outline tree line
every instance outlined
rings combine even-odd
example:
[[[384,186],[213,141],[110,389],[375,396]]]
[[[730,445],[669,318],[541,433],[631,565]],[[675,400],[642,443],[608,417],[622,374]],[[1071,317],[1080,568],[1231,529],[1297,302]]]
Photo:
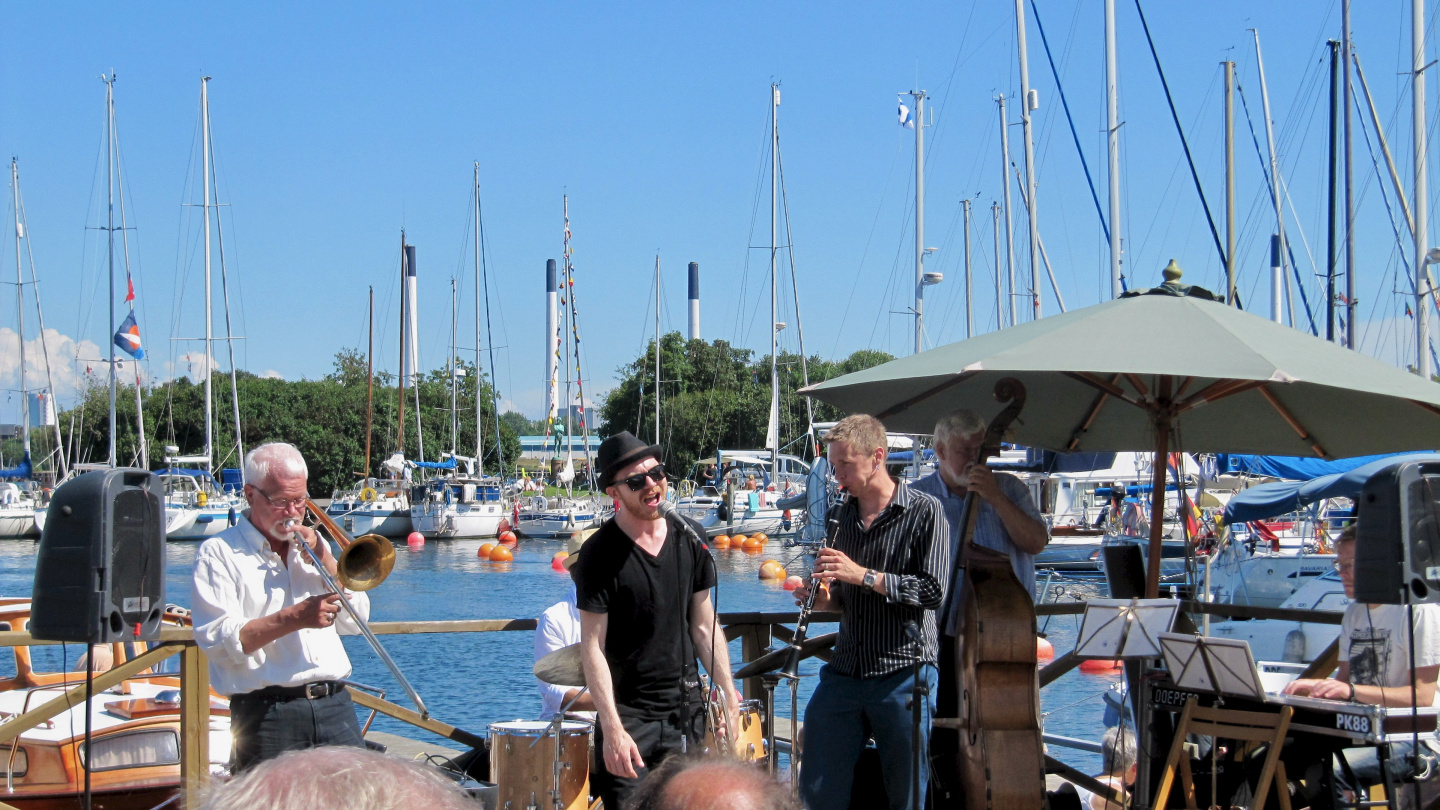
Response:
[[[678,332],[671,332],[660,339],[660,441],[664,445],[665,463],[683,476],[698,459],[712,457],[717,449],[756,449],[765,446],[771,390],[770,355],[757,356],[753,351],[732,346],[726,341],[687,340]],[[817,356],[806,357],[803,368],[800,355],[783,351],[777,355],[780,396],[780,424],[778,430],[782,451],[809,458],[814,450],[805,439],[809,422],[806,397],[796,392],[805,385],[806,371],[810,385],[887,362],[894,357],[882,351],[861,350],[840,361],[825,360]],[[651,339],[641,357],[617,369],[618,385],[607,394],[601,409],[601,436],[627,430],[647,441],[655,441],[656,343]],[[823,402],[812,401],[814,421],[835,421],[845,415]]]

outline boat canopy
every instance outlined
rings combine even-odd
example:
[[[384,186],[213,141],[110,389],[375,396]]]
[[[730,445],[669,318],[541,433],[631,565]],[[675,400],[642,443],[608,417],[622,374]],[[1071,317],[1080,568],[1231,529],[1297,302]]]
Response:
[[[1337,497],[1357,498],[1364,484],[1372,475],[1393,464],[1411,461],[1440,461],[1440,453],[1414,453],[1383,456],[1366,464],[1306,481],[1285,481],[1263,484],[1249,488],[1231,498],[1226,507],[1224,517],[1227,524],[1259,520],[1295,511],[1317,501]]]
[[[1303,481],[1307,481],[1328,475],[1344,473],[1376,461],[1430,451],[1412,451],[1404,453],[1359,456],[1328,461],[1319,458],[1261,455],[1217,454],[1217,467],[1221,473],[1242,473]]]
[[[19,465],[13,468],[5,469],[0,469],[0,479],[28,479],[32,477],[33,470],[29,452],[27,451]]]
[[[436,469],[449,470],[457,468],[457,460],[453,457],[442,462],[434,462],[414,461],[406,462],[417,468],[424,469]]]
[[[189,468],[179,468],[169,467],[155,471],[155,475],[162,476],[177,476],[181,475],[206,480],[213,484],[215,479],[206,470]]]

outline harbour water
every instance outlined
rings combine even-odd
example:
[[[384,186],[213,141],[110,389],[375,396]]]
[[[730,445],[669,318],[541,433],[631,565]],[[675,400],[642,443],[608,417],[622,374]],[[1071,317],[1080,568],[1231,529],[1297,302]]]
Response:
[[[552,555],[565,547],[563,541],[522,540],[511,563],[492,563],[476,557],[481,540],[431,541],[416,549],[398,543],[395,570],[382,586],[370,592],[374,621],[419,621],[532,618],[563,598],[569,583],[568,575],[551,568]],[[490,722],[538,718],[540,703],[533,676],[533,635],[531,631],[451,634],[387,635],[380,639],[426,703],[433,717],[473,733],[486,734]],[[759,579],[758,570],[765,559],[779,559],[793,573],[803,574],[808,566],[774,540],[763,554],[716,550],[720,612],[795,610],[793,597],[776,583]],[[1118,677],[1085,674],[1074,669],[1041,692],[1046,733],[1095,741],[1103,734],[1103,693]],[[27,596],[32,589],[37,543],[32,540],[0,540],[0,596]],[[405,706],[408,700],[376,656],[358,636],[345,639],[354,668],[353,680],[386,689],[388,699]],[[167,543],[166,601],[189,607],[190,575],[199,543]],[[1058,616],[1040,620],[1058,655],[1073,647],[1080,617]],[[72,667],[83,649],[67,645],[34,649],[37,668],[59,669],[67,663]],[[373,728],[454,747],[458,745],[382,715],[376,718]],[[1051,746],[1050,754],[1091,774],[1099,770],[1099,755]],[[801,707],[814,690],[821,661],[809,659],[801,664]],[[784,718],[791,712],[788,688],[777,694],[777,716]],[[13,659],[0,654],[0,677],[13,674]],[[835,630],[835,625],[812,625],[811,637]],[[731,643],[731,659],[740,667],[740,643]]]

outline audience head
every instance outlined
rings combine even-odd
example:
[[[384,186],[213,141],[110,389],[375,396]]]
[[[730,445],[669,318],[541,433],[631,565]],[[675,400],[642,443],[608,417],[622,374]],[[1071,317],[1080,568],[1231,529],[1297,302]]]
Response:
[[[1137,753],[1135,735],[1130,729],[1122,727],[1111,727],[1102,738],[1102,758],[1107,773],[1124,778],[1126,785],[1131,784],[1135,778],[1137,767]]]
[[[632,798],[625,810],[799,810],[799,805],[791,796],[789,791],[759,766],[728,759],[671,757],[649,775]]]
[[[204,805],[207,810],[355,810],[479,810],[480,804],[470,799],[456,784],[432,768],[360,748],[331,746],[289,752],[261,763],[224,784],[219,784],[211,790]]]

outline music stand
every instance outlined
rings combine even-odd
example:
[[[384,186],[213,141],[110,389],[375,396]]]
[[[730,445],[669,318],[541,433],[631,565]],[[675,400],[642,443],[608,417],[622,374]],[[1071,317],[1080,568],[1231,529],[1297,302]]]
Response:
[[[1105,599],[1088,601],[1074,655],[1083,659],[1140,659],[1161,657],[1162,651],[1158,639],[1170,629],[1179,606],[1174,599]]]
[[[1258,669],[1247,641],[1239,639],[1228,639],[1169,633],[1159,636],[1167,665],[1177,686],[1193,691],[1240,696],[1259,701],[1265,700],[1265,692]]]

